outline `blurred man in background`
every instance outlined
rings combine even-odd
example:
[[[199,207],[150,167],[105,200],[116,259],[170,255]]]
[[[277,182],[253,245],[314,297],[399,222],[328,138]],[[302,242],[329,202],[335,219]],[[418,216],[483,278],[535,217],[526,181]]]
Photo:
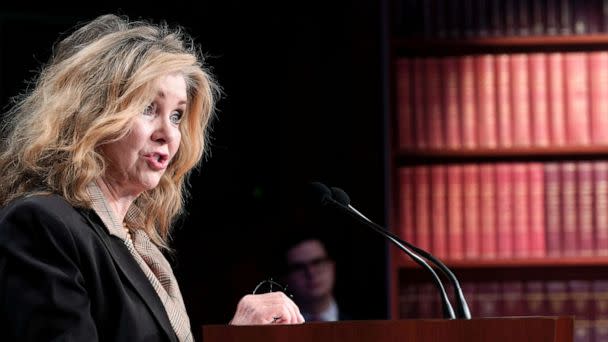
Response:
[[[312,235],[300,235],[289,243],[285,250],[284,281],[307,322],[316,321],[333,321],[349,319],[349,315],[341,311],[334,297],[335,271],[335,262],[327,252],[325,245],[320,238]]]

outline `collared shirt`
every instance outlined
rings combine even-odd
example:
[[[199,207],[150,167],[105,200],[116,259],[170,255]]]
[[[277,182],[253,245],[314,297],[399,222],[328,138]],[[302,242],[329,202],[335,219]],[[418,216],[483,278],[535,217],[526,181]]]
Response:
[[[139,265],[159,297],[166,311],[172,327],[180,341],[188,342],[193,341],[189,320],[177,282],[170,265],[159,249],[150,239],[146,232],[142,229],[131,229],[131,239],[124,228],[124,224],[117,219],[115,214],[97,184],[93,182],[87,186],[93,209],[104,223],[110,235],[114,235],[124,241],[126,247]],[[137,222],[137,208],[132,206],[128,209],[125,219],[131,227],[142,227],[143,224]]]
[[[306,321],[335,321],[339,320],[339,312],[338,307],[336,302],[332,297],[330,304],[327,309],[317,314],[315,314],[304,312],[302,314]]]

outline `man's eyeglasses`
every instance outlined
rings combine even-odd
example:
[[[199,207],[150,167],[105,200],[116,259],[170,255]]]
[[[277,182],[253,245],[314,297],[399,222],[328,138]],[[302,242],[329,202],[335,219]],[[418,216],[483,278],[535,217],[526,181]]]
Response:
[[[306,262],[289,263],[288,268],[288,272],[290,273],[303,272],[309,268],[312,269],[324,269],[331,262],[330,258],[326,256],[321,256],[323,257],[318,257],[313,259]]]

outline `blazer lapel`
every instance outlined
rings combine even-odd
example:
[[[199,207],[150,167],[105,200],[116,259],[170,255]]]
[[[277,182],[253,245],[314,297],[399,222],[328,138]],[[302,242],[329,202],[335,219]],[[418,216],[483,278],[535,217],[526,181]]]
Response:
[[[108,234],[102,221],[92,210],[82,209],[80,211],[100,238],[114,260],[119,269],[129,281],[135,289],[172,342],[177,340],[176,335],[169,321],[166,311],[157,294],[138,264],[119,238]]]

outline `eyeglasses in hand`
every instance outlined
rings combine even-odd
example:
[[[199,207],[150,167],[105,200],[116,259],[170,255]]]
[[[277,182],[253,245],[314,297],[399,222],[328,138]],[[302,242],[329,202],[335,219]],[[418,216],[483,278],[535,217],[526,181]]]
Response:
[[[293,298],[293,296],[288,290],[288,285],[283,286],[283,285],[275,281],[271,277],[269,279],[261,281],[257,285],[252,292],[252,294],[268,293],[273,292],[281,291],[290,298]]]

